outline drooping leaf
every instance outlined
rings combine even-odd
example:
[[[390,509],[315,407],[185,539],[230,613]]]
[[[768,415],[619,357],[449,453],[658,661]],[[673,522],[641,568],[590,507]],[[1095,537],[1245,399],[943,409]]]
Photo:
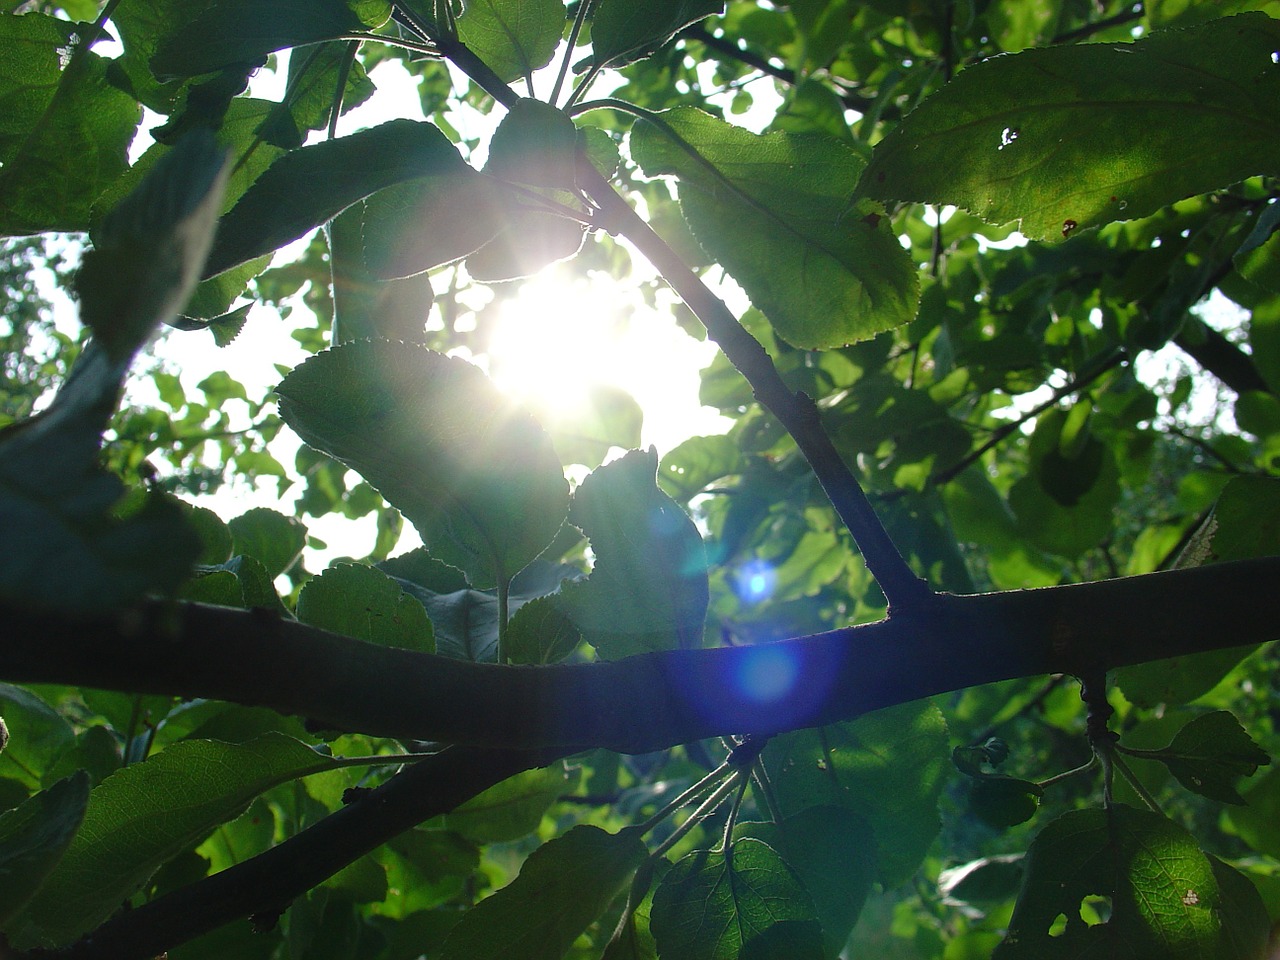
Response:
[[[1212,957],[1224,960],[1246,960],[1259,954],[1239,951],[1239,945],[1266,941],[1265,918],[1262,929],[1241,929],[1236,921],[1228,931],[1224,914],[1254,924],[1264,911],[1226,902],[1214,865],[1185,830],[1159,814],[1116,804],[1108,811],[1094,809],[1068,812],[1041,830],[1028,851],[1024,881],[1005,939],[994,953],[994,960],[1049,959],[1094,956],[1128,960],[1144,960],[1151,957],[1187,958]],[[1099,901],[1109,905],[1109,918],[1091,924],[1081,905]],[[1232,893],[1257,901],[1257,892],[1233,884]],[[1059,915],[1065,919],[1065,929],[1053,928]]]
[[[888,218],[867,203],[855,207],[850,199],[864,162],[843,145],[823,137],[793,136],[779,132],[757,135],[692,108],[676,108],[637,125],[631,136],[631,153],[649,176],[674,175],[678,178],[681,207],[699,243],[739,282],[781,337],[797,347],[821,349],[866,339],[911,320],[919,296],[915,267],[893,233]]]
[[[254,0],[221,0],[161,39],[150,62],[151,70],[159,77],[193,77],[233,64],[255,61],[277,50],[340,38],[346,34],[374,29],[390,17],[390,4],[384,0],[280,0],[265,7]]]
[[[32,898],[61,858],[81,824],[89,797],[89,776],[84,770],[79,771],[30,798],[19,806],[0,815],[0,925],[4,924]]]
[[[171,317],[188,298],[207,252],[226,175],[225,156],[207,135],[193,135],[168,154],[104,221],[95,249],[87,255],[76,281],[84,316],[96,335],[47,411],[0,434],[0,525],[6,532],[8,549],[0,569],[0,595],[21,605],[54,607],[67,612],[94,612],[127,603],[149,589],[166,589],[179,584],[199,549],[177,506],[159,496],[145,497],[123,519],[111,513],[124,492],[119,481],[96,466],[100,437],[116,405],[118,393],[133,356],[158,323]]]
[[[562,0],[470,0],[457,20],[458,38],[506,83],[526,77],[550,62],[563,35],[567,11]]]
[[[8,928],[11,943],[18,949],[64,945],[103,921],[164,862],[191,845],[213,827],[237,815],[256,795],[280,783],[334,767],[333,762],[300,742],[278,734],[270,734],[241,745],[203,739],[176,743],[143,763],[132,765],[112,775],[91,792],[83,824],[70,846],[35,897]]]
[[[762,755],[784,814],[790,816],[815,805],[849,808],[869,823],[874,833],[877,877],[887,889],[902,883],[915,871],[941,826],[936,808],[951,763],[945,723],[937,707],[927,703],[911,703],[870,714],[852,722],[813,730],[788,733],[772,739]]]
[[[616,659],[640,652],[700,647],[709,595],[704,548],[696,527],[681,508],[656,488],[657,454],[652,451],[635,451],[598,469],[577,488],[568,518],[590,538],[596,561],[588,580],[565,585],[558,602],[603,658]]]
[[[600,915],[625,887],[627,881],[649,853],[634,826],[613,835],[591,825],[578,825],[562,836],[539,847],[526,860],[517,879],[467,912],[450,934],[441,953],[442,960],[505,960],[517,956],[531,960],[559,960],[588,925]]]
[[[734,841],[726,852],[695,851],[676,863],[655,891],[650,925],[662,960],[738,960],[754,942],[781,925],[790,942],[784,955],[799,960],[820,960],[825,955],[817,913],[804,886],[782,857],[765,843],[749,837]]]
[[[433,173],[445,173],[467,167],[444,133],[431,124],[406,120],[395,120],[334,140],[324,141],[289,152],[274,162],[254,183],[222,220],[204,274],[210,277],[281,247],[334,217],[346,207],[384,188]]]
[[[477,843],[494,843],[516,840],[526,836],[536,829],[547,809],[561,796],[573,790],[582,771],[557,764],[549,767],[530,770],[513,776],[476,796],[445,816],[444,821],[448,828]]]
[[[371,567],[348,563],[335,565],[304,584],[298,598],[297,615],[302,622],[334,632],[381,645],[431,653],[435,650],[432,625],[421,602],[403,591],[391,577]]]
[[[18,235],[52,231],[81,231],[87,228],[92,206],[109,183],[127,169],[127,150],[142,114],[134,99],[107,81],[108,60],[76,48],[82,38],[78,27],[42,14],[30,13],[20,16],[0,15],[0,48],[5,50],[4,66],[0,67],[0,100],[4,105],[0,128],[0,235]]]
[[[499,394],[477,367],[414,345],[385,341],[360,341],[331,348],[299,365],[278,387],[282,417],[310,444],[358,471],[415,525],[433,555],[465,571],[477,588],[509,579],[544,549],[559,529],[567,511],[568,489],[548,436],[534,421]]]
[[[1240,777],[1252,776],[1260,765],[1270,764],[1270,757],[1249,736],[1236,718],[1228,711],[1214,711],[1192,719],[1179,731],[1167,748],[1156,752],[1153,758],[1162,761],[1182,785],[1193,792],[1223,802],[1242,805],[1246,802],[1235,789],[1235,781]]]
[[[1161,206],[1259,174],[1278,172],[1270,134],[1280,120],[1280,73],[1272,57],[1280,43],[1280,23],[1264,14],[1241,14],[1178,30],[1163,31],[1129,44],[1103,43],[1054,46],[990,59],[965,70],[913,112],[877,146],[859,185],[860,196],[956,205],[996,224],[1019,219],[1021,232],[1033,239],[1061,238],[1086,227],[1151,214]]]
[[[620,0],[600,0],[595,6],[591,32],[594,61],[599,66],[619,67],[646,58],[668,42],[679,31],[705,17],[721,13],[725,9],[722,0],[654,0],[641,4]]]

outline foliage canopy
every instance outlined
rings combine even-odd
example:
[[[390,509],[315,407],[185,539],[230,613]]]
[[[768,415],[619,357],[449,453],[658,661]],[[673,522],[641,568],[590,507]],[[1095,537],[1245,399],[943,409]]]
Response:
[[[716,2],[701,0],[0,0],[0,287],[6,300],[0,437],[0,954],[7,958],[605,958],[1199,958],[1261,960],[1280,925],[1280,790],[1274,640],[1280,617],[1280,10],[1274,2],[1003,0]],[[553,418],[513,401],[476,365],[517,282],[555,264],[572,276],[602,275],[656,305],[719,347],[699,394],[733,426],[664,451],[638,449],[643,411],[623,390],[598,387],[572,416]],[[310,354],[267,391],[235,378],[234,352],[261,335],[271,308]],[[308,571],[308,524],[331,514],[376,521],[373,550]],[[196,384],[140,357],[158,332],[227,351],[227,366]],[[273,480],[296,501],[223,519],[192,501],[212,489]],[[55,323],[38,278],[87,236],[72,288],[84,328]],[[422,111],[360,126],[356,107],[385,104],[391,69],[414,78]],[[275,440],[285,426],[305,442],[287,465]],[[280,99],[263,98],[254,76],[282,79]],[[399,549],[406,520],[424,545]]]

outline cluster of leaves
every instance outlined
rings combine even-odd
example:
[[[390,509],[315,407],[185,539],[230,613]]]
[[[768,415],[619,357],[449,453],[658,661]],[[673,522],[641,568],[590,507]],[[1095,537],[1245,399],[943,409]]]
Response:
[[[1237,792],[1275,748],[1272,655],[1239,648],[1122,669],[1107,697],[1030,677],[905,704],[818,729],[799,729],[822,689],[798,689],[783,640],[912,609],[914,575],[939,593],[1018,589],[1271,556],[1280,542],[1280,189],[1275,178],[1280,29],[1272,4],[812,1],[791,4],[526,0],[133,0],[104,4],[1,4],[0,234],[87,233],[93,246],[75,279],[88,347],[43,329],[33,289],[11,278],[6,367],[21,373],[0,439],[0,525],[12,545],[0,567],[2,610],[57,619],[111,617],[152,595],[341,635],[412,657],[491,665],[492,689],[534,667],[650,655],[675,690],[681,654],[724,643],[761,651],[731,683],[761,703],[789,702],[794,728],[629,757],[564,741],[379,843],[354,838],[303,885],[259,893],[250,926],[176,925],[165,941],[129,941],[136,956],[445,957],[759,958],[769,956],[1189,956],[1255,960],[1280,916],[1280,770]],[[267,709],[156,691],[142,665],[114,691],[58,684],[0,687],[0,930],[13,951],[113,951],[112,935],[175,915],[220,873],[265,862],[344,818],[460,749],[323,728]],[[547,430],[449,349],[484,341],[455,322],[469,286],[514,281],[557,261],[624,272],[617,233],[634,243],[724,350],[702,377],[701,399],[735,421],[726,436],[692,438],[662,457],[640,449],[635,402],[604,391],[578,423]],[[275,411],[226,373],[207,378],[196,403],[173,372],[152,372],[161,406],[116,411],[126,372],[159,323],[223,347],[253,336],[249,307],[303,294],[318,320],[294,337],[317,354],[282,375]],[[309,576],[300,558],[309,536],[301,518],[256,508],[228,522],[171,498],[234,475],[290,477],[265,448],[283,422],[302,438],[300,514],[381,514],[374,554]],[[336,137],[339,116],[377,95],[373,66],[392,57],[418,78],[425,121],[398,119]],[[448,117],[460,105],[502,113],[477,165]],[[1160,389],[1137,376],[1138,359],[1170,347],[1196,366]],[[1235,396],[1200,429],[1183,429],[1205,372]],[[1215,290],[1250,318],[1224,337],[1193,309]],[[246,94],[252,74],[291,49],[281,101]],[[724,272],[752,302],[738,323],[698,279]],[[761,131],[734,123],[766,86],[778,105]],[[166,118],[135,162],[127,158],[145,108]],[[298,263],[269,267],[277,249],[314,235]],[[404,517],[425,546],[391,558]],[[30,413],[73,358],[74,368],[44,412]],[[611,186],[643,198],[647,222]],[[620,82],[606,99],[589,94],[607,76]],[[150,456],[164,477],[135,482]],[[483,702],[458,727],[485,725]],[[446,63],[470,78],[455,94]],[[591,471],[571,489],[566,464]]]

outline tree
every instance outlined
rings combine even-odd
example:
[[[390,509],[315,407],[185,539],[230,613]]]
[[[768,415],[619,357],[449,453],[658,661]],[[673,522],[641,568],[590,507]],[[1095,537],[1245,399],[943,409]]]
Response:
[[[1280,506],[1280,298],[1276,147],[1280,30],[1269,3],[748,2],[264,0],[5,3],[0,228],[6,236],[87,232],[91,246],[73,282],[89,341],[50,340],[24,273],[8,273],[13,423],[0,432],[0,674],[6,745],[0,755],[0,953],[8,957],[703,957],[958,956],[1262,958],[1280,909],[1277,771],[1238,791],[1277,745],[1273,706]],[[631,248],[649,263],[722,352],[703,377],[702,398],[736,421],[729,433],[601,461],[638,441],[634,400],[606,391],[576,424],[546,428],[448,349],[484,340],[456,322],[468,285],[503,285],[559,260],[625,276]],[[127,372],[160,323],[171,337],[253,338],[252,302],[289,306],[301,290],[318,319],[294,335],[315,352],[259,401],[228,373],[205,380],[195,401],[170,371],[151,370],[158,405],[119,404]],[[227,522],[179,499],[236,475],[304,484],[296,516],[257,508]],[[427,121],[399,119],[337,136],[339,116],[378,93],[371,69],[389,58],[418,78]],[[379,516],[373,555],[308,573],[304,515]],[[498,120],[479,166],[448,120],[460,103]],[[291,49],[281,102],[246,94],[249,78]],[[291,476],[266,447],[283,421],[306,442]],[[763,133],[733,123],[765,85],[779,100]],[[1139,360],[1171,343],[1183,358],[1163,381],[1137,375]],[[709,284],[724,271],[752,304],[737,317]],[[127,159],[145,107],[165,118],[142,155]],[[1248,317],[1217,331],[1201,306],[1212,294]],[[271,266],[274,251],[319,230],[298,262]],[[393,557],[403,516],[426,546]],[[75,364],[41,412],[47,377]],[[249,412],[237,429],[222,408],[234,399]],[[591,470],[570,490],[565,463]]]

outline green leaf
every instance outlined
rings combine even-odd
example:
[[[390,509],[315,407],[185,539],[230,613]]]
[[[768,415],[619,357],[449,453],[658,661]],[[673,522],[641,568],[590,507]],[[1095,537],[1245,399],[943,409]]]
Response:
[[[0,716],[4,717],[7,730],[6,747],[0,754],[0,776],[19,782],[30,790],[38,789],[42,783],[43,774],[52,768],[59,757],[75,744],[75,735],[67,721],[36,695],[22,688],[0,683]]]
[[[365,204],[363,230],[365,262],[370,274],[386,281],[414,276],[431,268],[463,258],[493,239],[508,221],[504,207],[511,199],[501,184],[478,173],[460,160],[457,171],[408,181],[377,192]]]
[[[108,183],[127,170],[127,150],[142,114],[134,99],[107,81],[108,61],[74,47],[80,31],[73,25],[37,13],[22,16],[0,15],[0,48],[5,52],[0,74],[0,100],[4,105],[4,117],[0,121],[0,235],[16,235],[52,231],[82,231],[88,227],[91,208]]]
[[[577,463],[592,468],[599,466],[612,448],[631,449],[639,446],[643,421],[643,410],[631,394],[621,388],[600,384],[590,384],[583,402],[567,413],[550,414],[543,419],[562,463]]]
[[[303,146],[308,131],[323,129],[330,120],[338,82],[346,76],[341,98],[343,112],[364,103],[376,90],[360,62],[353,57],[350,45],[332,43],[309,46],[290,58],[285,98],[264,122],[260,132],[265,140],[288,150]]]
[[[101,611],[127,603],[147,590],[172,588],[183,580],[199,548],[177,505],[159,496],[147,496],[134,504],[122,519],[111,512],[124,492],[121,483],[96,465],[101,433],[115,408],[120,388],[134,354],[160,321],[170,318],[189,295],[207,251],[226,174],[225,157],[206,135],[192,135],[164,157],[104,221],[96,249],[87,255],[76,280],[85,319],[95,330],[95,338],[78,359],[73,372],[46,411],[0,434],[0,527],[6,530],[9,548],[0,569],[0,596],[29,607],[54,607],[66,613]]]
[[[1259,929],[1227,929],[1223,911],[1241,919],[1260,912],[1226,903],[1214,865],[1185,830],[1158,814],[1116,804],[1109,810],[1071,810],[1039,832],[1027,855],[1025,879],[1004,942],[996,949],[994,960],[1075,958],[1101,955],[1113,960],[1145,960],[1152,957],[1249,960],[1253,955],[1240,952],[1236,945],[1267,936]],[[1100,902],[1109,905],[1109,917],[1100,922],[1081,906]],[[1257,901],[1257,893],[1233,884],[1232,893]],[[1066,920],[1065,929],[1050,931],[1059,916]]]
[[[494,132],[484,169],[485,173],[510,182],[534,186],[573,189],[576,185],[575,169],[579,132],[573,122],[564,112],[549,104],[530,98],[521,98],[513,104]]]
[[[83,771],[78,772],[32,797],[19,806],[0,815],[0,924],[6,923],[32,898],[62,857],[81,824],[89,798],[89,775]]]
[[[1153,758],[1161,760],[1182,785],[1193,792],[1223,802],[1242,805],[1246,802],[1234,788],[1236,778],[1253,776],[1260,765],[1268,765],[1271,759],[1249,736],[1235,717],[1227,711],[1215,711],[1195,718],[1181,729],[1166,749],[1155,752]]]
[[[687,514],[656,487],[657,454],[653,451],[634,451],[594,471],[575,491],[569,518],[590,540],[596,561],[588,580],[564,586],[559,603],[603,659],[616,659],[636,653],[701,646],[709,592],[704,549],[700,535]]]
[[[792,732],[772,739],[762,755],[784,814],[790,816],[813,806],[835,806],[852,810],[870,824],[874,832],[878,879],[888,889],[908,880],[926,854],[941,825],[936,806],[950,769],[950,753],[945,723],[937,706],[921,701],[879,711],[852,722],[812,730]]]
[[[695,851],[676,863],[655,891],[650,923],[662,960],[738,960],[754,941],[780,924],[803,924],[803,933],[787,955],[795,959],[824,957],[816,910],[802,883],[782,857],[765,843],[748,837],[733,842],[726,852]]]
[[[599,0],[595,7],[591,30],[592,47],[596,66],[618,67],[646,58],[673,38],[676,33],[703,18],[724,12],[723,0],[654,0],[641,4],[623,0]]]
[[[457,22],[458,38],[505,82],[527,77],[550,62],[563,35],[567,11],[562,0],[469,0]]]
[[[761,840],[780,854],[797,876],[812,899],[820,922],[828,956],[839,955],[855,924],[875,880],[876,863],[873,833],[869,825],[845,807],[810,807],[777,823],[742,823],[739,833]]]
[[[631,135],[631,153],[649,176],[676,175],[682,209],[697,240],[743,286],[754,305],[764,312],[780,336],[797,347],[821,349],[866,339],[910,321],[919,298],[916,268],[892,231],[888,218],[868,204],[854,206],[850,199],[864,162],[843,145],[823,137],[793,136],[779,132],[757,135],[692,108],[676,108],[637,125]]]
[[[268,253],[300,237],[358,201],[384,188],[430,174],[440,174],[469,168],[442,132],[432,124],[398,119],[338,139],[321,142],[294,150],[277,159],[255,182],[223,218],[204,273],[209,277]]]
[[[297,615],[302,622],[330,631],[381,645],[431,653],[435,651],[432,625],[421,602],[403,591],[395,580],[374,568],[358,564],[336,564],[304,584],[298,598]]]
[[[581,771],[557,764],[552,766],[525,771],[490,788],[455,809],[443,818],[446,827],[477,843],[498,843],[521,839],[536,830],[548,808],[561,796],[573,791]]]
[[[1209,517],[1196,532],[1178,557],[1176,567],[1198,566],[1207,563],[1247,559],[1274,554],[1280,539],[1280,480],[1264,477],[1234,477],[1224,487]],[[1115,670],[1115,681],[1128,699],[1140,706],[1174,705],[1192,702],[1215,687],[1255,647],[1239,647],[1172,658]]]
[[[257,0],[220,0],[161,39],[150,62],[151,69],[159,78],[192,77],[235,64],[257,61],[268,54],[281,49],[336,39],[353,32],[375,29],[390,17],[390,3],[381,0],[352,3],[347,0],[275,0],[265,7]]]
[[[14,948],[54,947],[68,943],[102,922],[164,862],[187,848],[217,825],[237,815],[254,797],[273,786],[312,773],[333,768],[334,763],[297,740],[272,733],[241,745],[209,740],[184,741],[173,745],[144,762],[127,767],[108,778],[92,791],[82,827],[45,884],[7,930]]]
[[[1044,790],[1033,782],[1004,776],[984,775],[969,783],[968,801],[973,813],[990,827],[1000,830],[1025,822],[1033,817],[1038,809]]]
[[[1062,45],[993,58],[970,67],[926,101],[878,144],[859,186],[859,196],[953,204],[996,224],[1019,219],[1021,232],[1033,239],[1059,238],[1107,222],[1146,216],[1174,201],[1235,183],[1249,176],[1278,172],[1272,133],[1280,122],[1280,74],[1272,58],[1280,41],[1280,23],[1261,13],[1214,20],[1188,29],[1160,32],[1136,42]]]
[[[605,911],[649,853],[634,826],[613,835],[591,825],[577,825],[561,837],[543,844],[528,857],[514,881],[467,912],[450,934],[441,953],[442,960],[506,960],[516,956],[530,960],[560,960],[587,926]]]
[[[286,571],[299,558],[306,541],[306,528],[299,520],[266,508],[255,508],[231,520],[227,525],[233,541],[233,553],[252,557],[261,562],[269,578],[273,579]]]
[[[577,648],[582,638],[582,634],[551,597],[539,597],[520,607],[512,617],[508,625],[505,641],[508,662],[514,664],[544,664],[557,662],[566,658]]]
[[[678,445],[662,458],[658,475],[659,486],[677,501],[687,502],[715,481],[742,470],[742,454],[734,440],[726,435],[691,437]]]
[[[355,204],[331,221],[328,232],[333,283],[334,313],[332,343],[339,344],[360,339],[379,338],[412,342],[424,342],[426,320],[434,299],[434,294],[429,277],[425,272],[400,280],[382,280],[369,271],[365,263],[362,234],[365,211],[365,204]]]
[[[566,514],[568,493],[561,466],[544,431],[496,390],[478,367],[416,346],[386,341],[362,341],[331,348],[299,365],[277,388],[283,418],[306,442],[355,469],[415,526],[433,555],[465,571],[477,587],[506,581],[542,551],[558,531]]]

